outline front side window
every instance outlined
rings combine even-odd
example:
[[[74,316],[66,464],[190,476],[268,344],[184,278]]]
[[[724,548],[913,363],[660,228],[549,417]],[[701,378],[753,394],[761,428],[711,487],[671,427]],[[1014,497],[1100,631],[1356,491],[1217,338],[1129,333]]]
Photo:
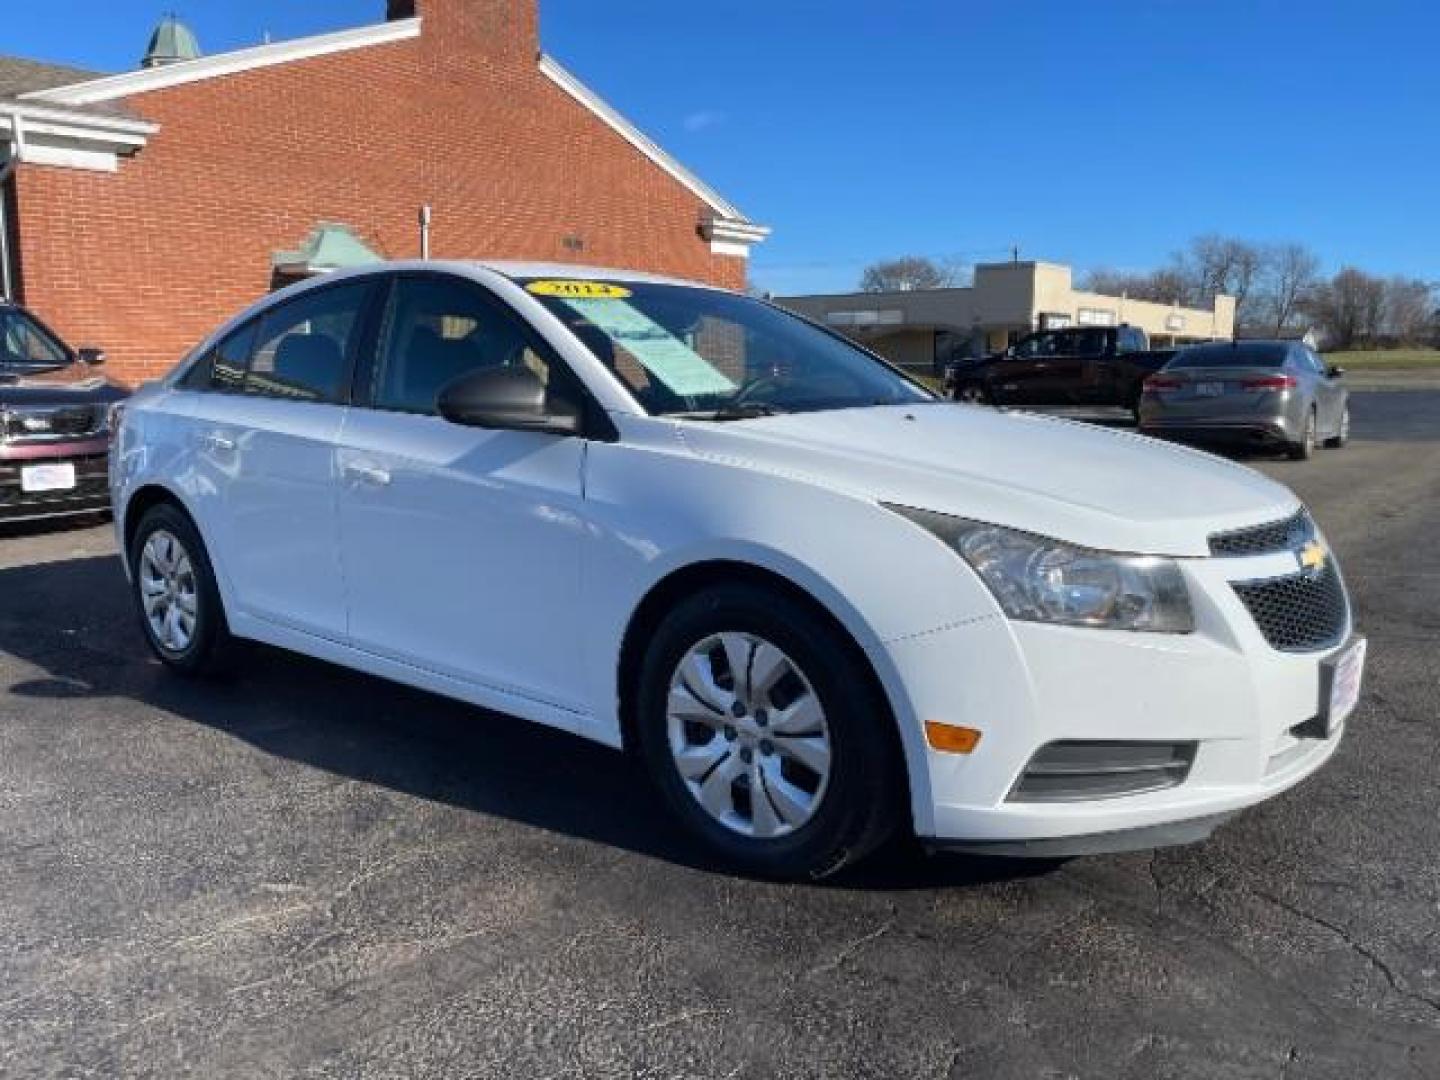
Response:
[[[690,286],[631,282],[528,280],[521,283],[617,376],[648,413],[706,419],[742,419],[749,415],[822,410],[934,400],[931,395],[846,340],[761,301],[716,290]]]
[[[12,308],[0,309],[0,365],[33,368],[49,368],[64,367],[70,363],[70,356],[63,346],[24,313]]]
[[[192,365],[181,381],[183,388],[195,390],[215,390],[223,392],[239,392],[243,390],[246,373],[259,326],[258,320],[253,319],[229,334]]]
[[[523,365],[536,374],[543,384],[550,385],[550,364],[532,347],[530,339],[515,316],[485,297],[477,286],[454,277],[401,277],[396,284],[374,402],[377,408],[434,415],[440,390],[458,377],[479,369]]]
[[[1027,337],[1016,346],[1015,355],[1021,358],[1029,359],[1055,356],[1057,352],[1059,335],[1052,333],[1043,333]]]
[[[257,338],[243,382],[243,391],[250,394],[313,402],[340,402],[345,389],[349,356],[361,330],[362,316],[372,287],[369,280],[312,291],[272,309],[262,317]],[[220,382],[220,369],[217,363],[216,380]]]

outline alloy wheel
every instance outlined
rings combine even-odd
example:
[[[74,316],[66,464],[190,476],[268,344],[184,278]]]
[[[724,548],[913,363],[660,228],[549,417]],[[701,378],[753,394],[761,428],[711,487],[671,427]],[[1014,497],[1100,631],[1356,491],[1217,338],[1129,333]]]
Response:
[[[755,839],[773,839],[795,832],[813,819],[823,801],[831,774],[832,740],[820,700],[799,666],[776,645],[751,633],[727,632],[712,635],[694,645],[678,663],[670,682],[667,709],[667,736],[673,763],[690,794],[712,819],[736,834]]]
[[[185,652],[194,640],[198,613],[198,589],[191,556],[173,533],[160,528],[149,536],[142,550],[137,575],[144,615],[154,639],[167,652],[177,654]]]

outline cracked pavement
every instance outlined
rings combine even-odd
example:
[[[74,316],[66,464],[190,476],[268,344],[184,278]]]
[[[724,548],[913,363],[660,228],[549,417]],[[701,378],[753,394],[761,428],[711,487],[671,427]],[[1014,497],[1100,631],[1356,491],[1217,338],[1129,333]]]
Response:
[[[1305,463],[1253,461],[1310,501],[1343,562],[1372,651],[1365,701],[1332,765],[1300,788],[1235,820],[1204,845],[1046,866],[923,854],[905,847],[831,885],[783,886],[733,878],[697,860],[622,758],[596,746],[307,660],[257,650],[239,680],[219,686],[180,683],[149,661],[133,621],[107,527],[0,533],[0,1073],[7,1077],[218,1076],[832,1077],[1440,1077],[1440,478],[1440,391],[1356,395],[1356,444]]]

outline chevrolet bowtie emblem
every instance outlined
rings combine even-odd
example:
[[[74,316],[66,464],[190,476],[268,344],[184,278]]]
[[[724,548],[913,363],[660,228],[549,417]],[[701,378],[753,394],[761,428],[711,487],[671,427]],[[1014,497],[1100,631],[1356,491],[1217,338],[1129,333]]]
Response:
[[[1297,553],[1300,566],[1303,570],[1314,572],[1323,568],[1327,558],[1327,552],[1323,544],[1313,540],[1305,544]]]

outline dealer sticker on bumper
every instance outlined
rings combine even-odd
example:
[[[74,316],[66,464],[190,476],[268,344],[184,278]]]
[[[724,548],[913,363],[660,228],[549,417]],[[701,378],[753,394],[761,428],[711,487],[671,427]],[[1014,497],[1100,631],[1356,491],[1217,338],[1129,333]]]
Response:
[[[53,463],[21,467],[21,490],[26,493],[38,493],[56,491],[71,490],[76,487],[76,475],[74,463]]]
[[[1355,708],[1360,698],[1367,643],[1364,638],[1356,640],[1347,648],[1322,666],[1322,691],[1326,709],[1326,725],[1327,735],[1333,735]]]

